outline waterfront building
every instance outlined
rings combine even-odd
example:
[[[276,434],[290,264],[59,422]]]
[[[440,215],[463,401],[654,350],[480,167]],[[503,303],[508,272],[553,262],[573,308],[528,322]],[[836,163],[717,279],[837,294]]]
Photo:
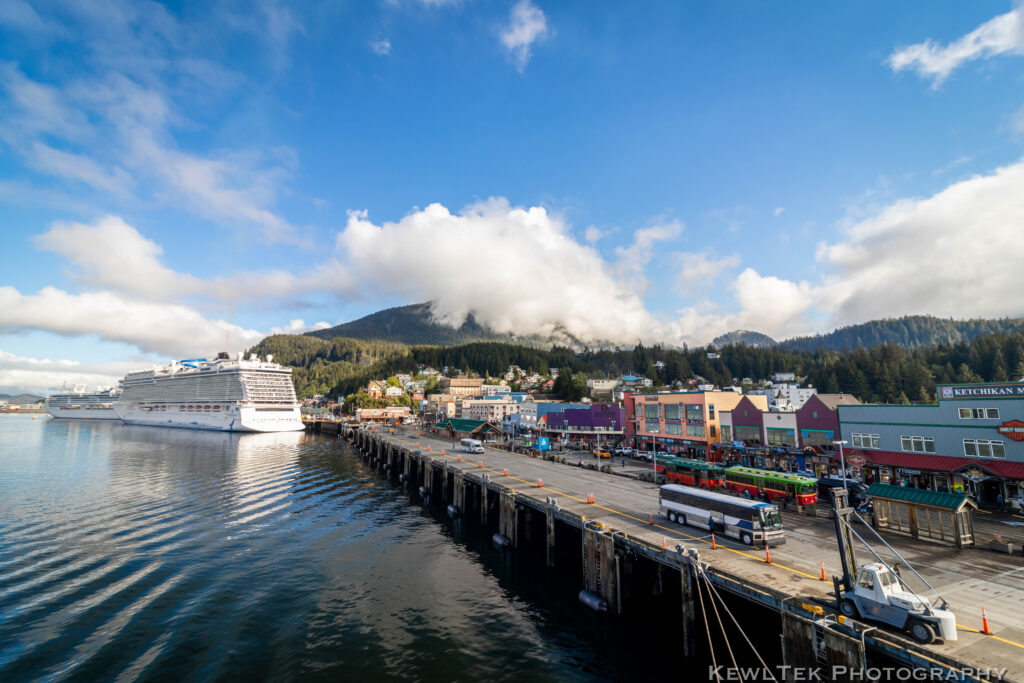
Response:
[[[520,406],[520,423],[523,428],[531,428],[535,427],[539,419],[549,414],[572,409],[586,409],[590,405],[582,403],[568,403],[559,401],[533,400],[531,399],[523,402]]]
[[[483,379],[479,378],[470,378],[462,377],[454,378],[442,377],[439,381],[439,392],[443,394],[449,394],[455,397],[480,396],[483,383]]]
[[[501,394],[508,394],[512,391],[511,386],[504,384],[481,384],[481,394],[486,397],[489,396],[495,396]]]
[[[626,425],[625,436],[628,443],[639,450],[658,450],[698,458],[706,457],[708,445],[719,442],[719,420],[722,410],[732,410],[744,397],[734,392],[709,389],[705,391],[660,392],[655,394],[642,394],[627,392],[624,397]],[[765,397],[761,397],[762,405],[767,405]]]
[[[355,415],[356,420],[360,422],[381,423],[386,423],[404,420],[411,417],[411,408],[402,406],[394,406],[383,408],[356,408]]]
[[[459,418],[498,423],[514,414],[518,414],[520,405],[517,401],[509,400],[499,400],[480,399],[476,400],[463,400]]]
[[[947,492],[965,492],[984,504],[993,504],[1000,493],[1005,499],[1021,497],[1024,487],[1024,383],[977,383],[936,386],[938,403],[919,405],[866,404],[837,406],[842,439],[848,442],[845,453],[864,458],[863,475],[868,482],[883,482]]]
[[[425,419],[429,421],[439,421],[443,419],[452,418],[456,417],[456,411],[457,407],[455,399],[451,394],[429,394],[421,404],[421,411]]]
[[[621,406],[611,403],[596,403],[580,408],[571,408],[556,412],[551,412],[538,420],[537,428],[553,439],[581,442],[588,445],[595,444],[600,439],[601,443],[611,446],[621,440],[625,421],[625,413]]]
[[[611,393],[619,384],[621,380],[615,379],[588,379],[586,383],[589,394]]]
[[[841,405],[856,405],[860,402],[850,394],[813,394],[798,411],[772,410],[763,394],[748,395],[730,411],[721,411],[721,442],[735,446],[716,454],[715,459],[768,469],[812,473],[816,476],[827,476],[836,468],[833,463],[834,441],[839,439],[840,432],[837,408]]]

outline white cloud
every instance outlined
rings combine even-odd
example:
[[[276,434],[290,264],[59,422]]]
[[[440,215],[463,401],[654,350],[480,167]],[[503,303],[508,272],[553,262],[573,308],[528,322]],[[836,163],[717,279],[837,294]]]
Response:
[[[537,41],[542,40],[549,35],[549,28],[543,11],[528,0],[519,0],[512,8],[509,24],[502,30],[500,38],[503,45],[509,54],[520,73],[524,71],[531,57],[532,45]]]
[[[1010,123],[1011,129],[1014,134],[1020,136],[1024,136],[1024,107],[1021,107],[1012,115]]]
[[[271,328],[271,334],[302,334],[306,332],[331,328],[331,324],[325,321],[320,321],[307,326],[303,319],[294,319],[284,326]]]
[[[41,359],[21,356],[0,350],[0,393],[15,393],[26,392],[44,396],[60,390],[65,387],[70,390],[76,385],[83,384],[89,389],[114,386],[131,370],[135,370],[145,365],[136,361],[110,363],[82,364],[76,361]]]
[[[331,289],[346,281],[336,261],[329,260],[311,270],[301,277],[279,270],[239,273],[207,279],[173,271],[161,262],[162,247],[117,216],[104,216],[91,225],[74,222],[55,222],[47,232],[32,239],[38,247],[59,254],[75,267],[73,274],[77,281],[86,287],[104,289],[162,301],[173,301],[191,297],[205,298],[229,303],[260,298],[274,299],[311,291]]]
[[[824,281],[818,304],[831,315],[835,323],[852,323],[885,316],[928,314],[961,318],[971,316],[1015,316],[1024,313],[1020,297],[1021,271],[1019,255],[1024,212],[1024,161],[957,183],[925,199],[902,199],[887,206],[876,215],[848,227],[845,240],[818,248],[818,259],[830,274]]]
[[[776,217],[780,216],[784,213],[785,209],[785,207],[776,207],[773,212],[773,215]]]
[[[32,330],[40,330],[68,336],[95,335],[104,340],[129,343],[143,350],[179,357],[187,357],[219,350],[235,351],[244,349],[258,342],[264,335],[256,330],[246,329],[222,320],[209,320],[185,305],[139,301],[108,292],[73,294],[51,287],[45,288],[35,295],[23,294],[13,287],[0,287],[0,332]]]
[[[737,253],[720,259],[713,258],[708,249],[700,252],[679,252],[673,255],[680,262],[680,271],[677,281],[679,292],[685,295],[692,295],[694,291],[701,291],[709,287],[723,270],[739,267],[741,259]]]
[[[585,233],[585,241],[591,244],[593,244],[601,240],[607,233],[603,231],[595,226],[591,225],[586,228]]]
[[[966,62],[1002,54],[1024,54],[1024,7],[1018,3],[1015,8],[984,23],[968,34],[944,46],[930,40],[898,49],[891,54],[887,63],[895,71],[910,69],[915,71],[920,77],[932,79],[932,88],[938,88],[953,71]]]
[[[671,221],[666,223],[652,226],[634,231],[634,241],[627,247],[616,247],[615,251],[618,261],[617,266],[624,276],[643,275],[644,271],[654,254],[654,248],[657,243],[667,241],[678,237],[685,228],[680,221]]]
[[[28,34],[50,36],[54,37],[66,35],[66,30],[63,26],[56,22],[44,19],[27,3],[22,0],[5,0],[0,3],[0,24],[8,25]]]
[[[413,212],[397,222],[377,225],[369,221],[365,212],[351,212],[347,226],[337,239],[354,279],[369,291],[399,295],[413,301],[433,300],[435,317],[457,327],[470,312],[480,321],[501,332],[551,334],[561,329],[582,339],[631,343],[639,339],[660,339],[664,329],[645,308],[634,287],[615,280],[612,270],[596,251],[573,240],[566,225],[541,207],[523,208],[511,207],[505,199],[493,199],[470,206],[457,215],[437,203]],[[472,254],[483,262],[504,253],[527,253],[530,257],[518,260],[515,268],[486,269],[472,276],[456,264],[460,254]]]
[[[383,56],[390,54],[391,50],[391,43],[386,37],[380,37],[379,38],[369,41],[369,45],[372,51],[376,54]]]
[[[113,167],[108,171],[88,157],[55,149],[36,140],[31,146],[31,151],[27,161],[34,170],[78,181],[96,189],[116,195],[127,195],[131,187],[135,185],[133,178],[119,167]]]

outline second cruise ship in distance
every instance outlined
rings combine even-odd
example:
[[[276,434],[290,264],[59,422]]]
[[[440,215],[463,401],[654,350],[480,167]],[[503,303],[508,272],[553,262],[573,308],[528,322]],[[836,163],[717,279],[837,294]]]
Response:
[[[123,391],[113,409],[125,423],[130,424],[247,432],[272,432],[295,431],[304,429],[291,375],[292,369],[273,362],[273,357],[268,355],[264,361],[254,354],[245,359],[240,352],[234,359],[222,351],[215,359],[199,359],[176,361],[166,365],[129,373],[122,382]]]
[[[113,405],[118,399],[120,392],[120,388],[104,387],[97,387],[96,392],[86,392],[86,385],[78,384],[71,392],[66,391],[48,396],[45,401],[45,408],[50,415],[57,418],[105,420],[116,420],[120,419],[113,409]]]

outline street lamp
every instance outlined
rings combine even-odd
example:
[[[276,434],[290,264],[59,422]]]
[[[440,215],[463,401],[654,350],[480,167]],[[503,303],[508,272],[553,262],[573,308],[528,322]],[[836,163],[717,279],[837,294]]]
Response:
[[[847,487],[846,475],[845,462],[843,451],[843,445],[847,444],[848,442],[844,440],[833,441],[834,445],[838,446],[839,453],[841,461],[841,475],[843,483],[843,488],[846,489]]]

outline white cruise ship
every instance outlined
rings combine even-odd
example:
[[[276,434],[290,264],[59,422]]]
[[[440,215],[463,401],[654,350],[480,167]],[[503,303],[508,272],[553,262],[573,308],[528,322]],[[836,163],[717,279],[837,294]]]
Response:
[[[173,362],[169,365],[129,373],[122,382],[123,391],[113,410],[126,423],[131,424],[248,432],[273,432],[296,431],[304,429],[291,375],[292,369],[273,362],[272,355],[262,361],[254,353],[244,360],[241,353],[234,359],[221,352],[215,360],[199,359]]]
[[[63,392],[49,396],[45,401],[45,408],[49,414],[56,418],[111,420],[116,420],[120,419],[113,409],[113,405],[118,399],[120,388],[98,387],[95,392],[85,392],[86,385],[82,384],[75,386],[72,392]]]

